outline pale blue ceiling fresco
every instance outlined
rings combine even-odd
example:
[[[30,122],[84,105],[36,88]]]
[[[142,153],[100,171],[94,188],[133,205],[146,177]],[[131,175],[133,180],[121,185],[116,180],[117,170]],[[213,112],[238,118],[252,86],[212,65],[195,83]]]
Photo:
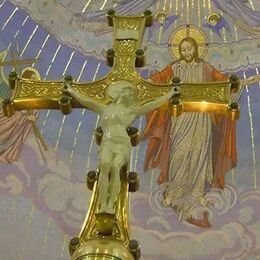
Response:
[[[157,22],[144,33],[143,47],[146,51],[146,65],[138,71],[145,78],[164,67],[173,60],[168,47],[170,36],[181,26],[191,24],[199,27],[207,34],[208,50],[205,60],[226,74],[236,73],[240,78],[247,78],[260,73],[260,2],[256,0],[191,0],[187,1],[175,0],[63,0],[5,0],[0,2],[0,51],[7,51],[6,61],[13,59],[12,53],[16,53],[18,60],[40,58],[36,63],[18,66],[19,71],[31,65],[38,71],[44,80],[58,80],[69,74],[78,82],[90,82],[100,78],[109,72],[110,68],[106,64],[104,52],[112,46],[112,28],[107,26],[105,14],[111,8],[124,15],[140,14],[146,9],[152,10],[154,14],[162,12],[168,17],[163,26]],[[40,110],[36,124],[50,151],[45,151],[32,130],[24,140],[17,162],[0,164],[0,237],[1,259],[6,260],[18,259],[22,260],[45,259],[69,259],[67,245],[70,238],[78,234],[86,212],[91,194],[84,183],[84,179],[88,171],[96,169],[97,161],[97,148],[92,131],[98,126],[99,118],[92,111],[75,109],[70,115],[64,116],[59,111],[49,110]],[[143,142],[132,150],[130,169],[139,173],[140,179],[140,190],[130,197],[130,220],[132,236],[141,241],[143,259],[260,259],[260,89],[260,82],[245,88],[239,100],[241,111],[236,130],[238,165],[225,175],[227,187],[223,193],[223,200],[219,200],[219,208],[211,215],[213,224],[210,229],[204,229],[180,223],[172,209],[162,207],[160,201],[163,187],[157,185],[158,171],[143,172],[144,158],[148,142]],[[216,25],[210,25],[206,17],[214,12],[220,14],[222,21]],[[145,125],[146,120],[144,116],[133,124],[141,131]],[[4,65],[3,72],[6,77],[13,67]]]

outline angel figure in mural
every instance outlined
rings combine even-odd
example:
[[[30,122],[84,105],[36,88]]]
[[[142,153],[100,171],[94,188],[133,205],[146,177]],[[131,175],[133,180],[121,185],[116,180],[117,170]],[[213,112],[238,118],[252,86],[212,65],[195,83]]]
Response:
[[[2,107],[2,103],[4,99],[9,97],[13,94],[10,88],[9,89],[9,84],[3,72],[3,67],[0,72],[0,94],[1,92],[0,101],[1,106],[0,115],[0,163],[12,163],[18,160],[22,147],[32,127],[37,140],[40,138],[40,141],[46,149],[47,147],[37,128],[35,124],[37,117],[37,111],[17,111],[12,118],[7,117],[3,114]],[[23,78],[35,80],[40,80],[40,75],[38,71],[33,68],[27,67],[22,70],[21,74]],[[0,53],[0,59],[4,60],[7,54],[6,50]]]
[[[131,83],[127,81],[118,81],[108,86],[108,95],[112,98],[112,102],[107,105],[103,105],[96,101],[79,93],[68,85],[64,92],[68,93],[78,101],[82,105],[91,109],[100,115],[101,119],[100,127],[103,129],[103,135],[99,152],[99,165],[98,167],[100,171],[98,186],[98,201],[99,213],[103,212],[111,214],[115,213],[114,205],[119,194],[121,185],[120,176],[120,171],[123,166],[128,163],[131,150],[131,145],[130,138],[126,130],[133,122],[136,118],[154,109],[159,107],[169,100],[172,96],[178,92],[173,89],[171,90],[165,95],[143,105],[138,105],[136,101],[137,99],[137,88]]]
[[[173,207],[178,215],[180,220],[202,227],[210,227],[207,210],[201,217],[195,217],[192,213],[192,209],[194,200],[203,207],[206,207],[205,193],[207,184],[215,188],[223,189],[225,185],[225,174],[231,169],[236,166],[237,161],[236,150],[236,145],[235,122],[226,117],[208,113],[190,112],[173,119],[162,107],[152,112],[147,115],[147,125],[143,133],[143,137],[149,139],[146,155],[144,169],[146,171],[153,168],[159,168],[161,172],[158,179],[158,184],[169,183],[164,193],[163,205],[166,207]],[[151,76],[151,80],[156,83],[169,83],[173,77],[179,77],[182,82],[191,83],[222,81],[227,81],[228,77],[217,70],[202,59],[205,53],[207,44],[204,34],[194,27],[188,26],[178,30],[171,39],[171,48],[177,60],[168,65],[162,71]],[[241,84],[252,83],[258,79],[250,78],[245,82],[241,82]]]
[[[209,14],[206,19],[208,21],[202,25],[204,28],[208,28],[209,29],[214,33],[217,34],[221,39],[221,30],[224,29],[228,32],[231,33],[230,27],[228,23],[224,17],[219,14],[215,12]]]
[[[167,17],[166,13],[164,12],[159,12],[158,14],[157,12],[156,18],[152,26],[148,28],[148,41],[151,41],[152,37],[153,32],[154,34],[155,29],[160,29],[161,27],[164,33],[165,33],[174,22],[178,19],[178,15],[172,15]]]

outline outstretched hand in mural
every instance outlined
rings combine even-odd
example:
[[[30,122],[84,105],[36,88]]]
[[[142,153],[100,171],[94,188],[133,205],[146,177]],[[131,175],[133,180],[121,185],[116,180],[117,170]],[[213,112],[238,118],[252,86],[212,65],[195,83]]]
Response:
[[[255,75],[251,76],[245,79],[241,80],[240,79],[240,83],[241,87],[247,85],[251,85],[257,82],[260,82],[260,75]]]

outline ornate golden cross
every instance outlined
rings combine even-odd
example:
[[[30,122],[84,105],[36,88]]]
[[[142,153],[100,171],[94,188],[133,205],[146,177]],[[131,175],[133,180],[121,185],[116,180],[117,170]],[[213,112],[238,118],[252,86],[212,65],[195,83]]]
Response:
[[[113,36],[113,49],[107,50],[107,62],[113,69],[103,78],[97,81],[90,83],[75,83],[72,78],[68,76],[62,81],[39,81],[27,80],[17,77],[16,73],[11,73],[9,80],[11,88],[15,89],[15,94],[12,100],[5,100],[3,108],[6,115],[11,116],[15,110],[42,109],[61,109],[62,113],[69,114],[73,108],[81,108],[82,106],[69,96],[64,95],[63,91],[66,80],[77,91],[94,99],[104,104],[111,101],[106,89],[112,83],[119,80],[126,80],[131,82],[137,87],[138,97],[138,102],[145,103],[168,92],[172,85],[157,85],[142,78],[134,68],[144,66],[145,53],[141,48],[141,44],[145,26],[151,26],[153,18],[151,11],[145,11],[142,15],[136,16],[118,16],[111,10],[107,15],[109,25],[114,27]],[[122,185],[119,198],[117,202],[115,218],[101,217],[96,215],[97,203],[97,192],[96,187],[98,179],[98,172],[92,170],[88,175],[86,181],[93,193],[89,208],[88,213],[79,236],[71,240],[69,248],[73,260],[82,259],[93,259],[87,257],[112,257],[108,259],[138,259],[140,256],[140,247],[136,240],[130,240],[128,224],[128,191],[136,191],[138,184],[138,178],[136,173],[127,173],[127,166],[122,169],[121,174]],[[231,84],[227,82],[222,83],[202,84],[181,84],[181,98],[173,100],[171,107],[173,116],[178,116],[183,112],[190,111],[213,112],[230,115],[234,117],[238,117],[238,109],[229,105],[230,91]],[[133,140],[136,133],[130,133]],[[180,82],[176,81],[172,83],[178,85]]]

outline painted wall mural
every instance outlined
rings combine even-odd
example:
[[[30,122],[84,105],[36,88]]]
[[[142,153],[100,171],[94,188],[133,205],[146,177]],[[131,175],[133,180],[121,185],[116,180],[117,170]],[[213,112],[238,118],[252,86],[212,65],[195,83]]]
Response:
[[[146,52],[146,65],[138,70],[145,79],[177,59],[170,55],[169,42],[172,34],[188,24],[201,29],[207,37],[207,53],[204,60],[213,66],[224,75],[235,73],[242,79],[259,76],[260,66],[260,2],[256,0],[243,1],[199,0],[182,1],[174,0],[110,0],[53,0],[49,1],[23,0],[0,0],[0,89],[1,99],[11,94],[7,87],[6,78],[9,72],[14,68],[27,77],[40,77],[44,79],[59,80],[69,73],[78,81],[91,82],[103,76],[110,70],[105,61],[105,51],[112,46],[111,28],[106,25],[105,13],[113,7],[120,14],[138,14],[147,9],[152,10],[156,17],[155,25],[145,31],[143,46]],[[87,172],[96,168],[97,158],[97,147],[92,133],[99,123],[99,118],[92,111],[84,110],[74,110],[72,114],[65,116],[58,111],[48,110],[36,111],[31,114],[21,112],[11,119],[6,119],[0,110],[0,237],[1,259],[6,260],[19,259],[23,260],[38,259],[69,259],[67,245],[69,240],[78,233],[85,216],[91,194],[84,183]],[[237,94],[241,108],[240,119],[236,122],[237,165],[225,175],[225,188],[221,190],[211,189],[205,197],[209,203],[206,207],[211,228],[201,228],[181,219],[172,207],[166,207],[163,203],[167,183],[157,184],[160,170],[154,169],[144,172],[145,157],[148,141],[144,141],[132,151],[130,169],[139,173],[140,179],[140,191],[131,195],[130,218],[132,236],[142,242],[142,259],[260,259],[260,92],[260,82],[255,82]],[[141,131],[146,127],[146,117],[141,117],[133,124]],[[197,205],[196,214],[203,215],[202,205]]]

